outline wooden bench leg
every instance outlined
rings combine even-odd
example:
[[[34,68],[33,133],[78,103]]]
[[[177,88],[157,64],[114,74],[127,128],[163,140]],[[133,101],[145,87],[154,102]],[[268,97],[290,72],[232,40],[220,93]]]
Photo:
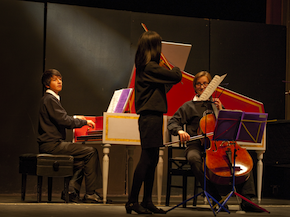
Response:
[[[24,201],[25,200],[26,188],[27,174],[22,174],[22,178],[21,191],[21,200]]]
[[[52,177],[48,177],[48,201],[51,202],[52,196]]]
[[[42,189],[42,185],[43,177],[42,176],[38,176],[37,187],[37,201],[38,203],[41,202]]]

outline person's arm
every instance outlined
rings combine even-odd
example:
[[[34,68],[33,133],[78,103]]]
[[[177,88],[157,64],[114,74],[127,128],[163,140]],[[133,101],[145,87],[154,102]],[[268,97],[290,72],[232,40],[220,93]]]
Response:
[[[167,127],[170,133],[175,136],[179,135],[181,142],[186,141],[187,141],[190,139],[190,135],[186,132],[183,129],[184,124],[186,124],[187,123],[185,110],[185,106],[183,105],[178,109],[169,121]]]
[[[46,103],[45,105],[46,109],[49,114],[49,116],[53,121],[57,123],[57,125],[63,126],[68,129],[79,128],[85,125],[87,125],[87,120],[80,119],[78,118],[74,118],[73,116],[69,116],[65,110],[57,99],[53,97],[51,97]]]
[[[145,68],[142,79],[145,81],[148,81],[153,83],[170,84],[175,84],[181,81],[182,77],[182,74],[179,68],[177,67],[172,68],[174,69],[169,70],[165,68],[160,66],[155,62],[152,61],[148,63]],[[170,90],[169,88],[168,91]]]
[[[175,136],[179,135],[179,138],[181,142],[188,141],[190,139],[190,135],[186,132],[183,129],[184,122],[183,120],[183,116],[182,118],[180,108],[169,121],[167,127],[170,133]]]
[[[95,123],[91,120],[87,120],[84,116],[80,115],[77,115],[73,117],[83,120],[86,120],[87,121],[87,125],[92,128],[95,128]]]

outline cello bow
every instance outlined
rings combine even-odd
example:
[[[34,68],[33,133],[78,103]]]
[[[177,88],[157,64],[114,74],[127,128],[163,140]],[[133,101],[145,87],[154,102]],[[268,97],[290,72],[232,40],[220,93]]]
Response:
[[[185,142],[187,142],[200,139],[205,138],[203,137],[213,136],[214,133],[213,132],[209,132],[209,133],[199,135],[191,137],[190,138],[188,141]],[[166,146],[181,142],[181,140],[176,140],[176,141],[165,143],[164,146]]]

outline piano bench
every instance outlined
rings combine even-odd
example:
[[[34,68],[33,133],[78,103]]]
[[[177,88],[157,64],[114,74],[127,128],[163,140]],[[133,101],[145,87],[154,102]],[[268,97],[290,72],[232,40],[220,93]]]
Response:
[[[32,175],[37,176],[37,202],[41,202],[42,186],[42,181],[44,176],[48,178],[48,201],[51,202],[52,188],[52,177],[64,177],[64,187],[65,201],[69,202],[68,190],[69,182],[73,174],[73,164],[74,160],[73,156],[65,155],[40,154],[39,154],[24,154],[19,157],[19,171],[22,175],[21,194],[21,200],[23,201],[25,200],[26,186],[27,175]]]

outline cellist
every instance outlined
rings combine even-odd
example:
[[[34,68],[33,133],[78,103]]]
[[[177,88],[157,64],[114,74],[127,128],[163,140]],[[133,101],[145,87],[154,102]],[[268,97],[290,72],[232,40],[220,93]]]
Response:
[[[204,183],[203,160],[204,148],[200,140],[188,141],[191,137],[198,135],[199,125],[200,119],[204,116],[208,114],[215,114],[219,110],[223,109],[221,101],[217,98],[213,98],[211,99],[213,103],[206,103],[198,100],[199,97],[204,91],[212,79],[210,74],[206,71],[201,71],[195,75],[193,82],[193,86],[196,93],[193,100],[186,102],[180,107],[169,121],[168,124],[168,129],[171,134],[175,136],[179,135],[181,142],[189,141],[187,143],[187,147],[185,151],[185,155],[190,165],[192,170],[199,182],[203,185]],[[249,175],[251,176],[243,183],[236,186],[237,191],[244,196],[249,199],[255,196],[255,191],[254,180],[253,175]],[[212,196],[218,201],[222,199],[219,192],[217,187],[214,183],[207,179],[207,184],[206,188],[208,193]],[[242,199],[241,207],[242,211],[255,212],[261,211],[251,204],[243,200]],[[182,129],[185,124],[186,128],[186,131]],[[228,209],[227,204],[224,208]]]

